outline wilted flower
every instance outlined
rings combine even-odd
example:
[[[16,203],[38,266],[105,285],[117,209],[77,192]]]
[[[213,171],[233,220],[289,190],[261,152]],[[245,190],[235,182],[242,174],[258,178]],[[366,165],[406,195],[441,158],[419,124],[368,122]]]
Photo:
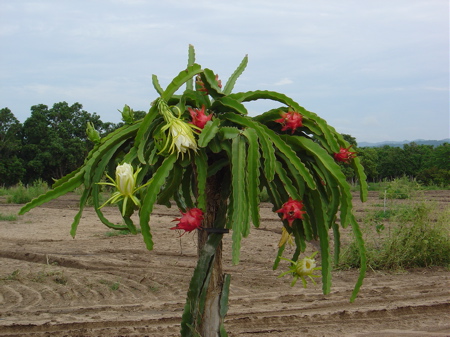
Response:
[[[123,200],[122,210],[122,214],[126,215],[127,203],[129,199],[138,207],[140,206],[140,202],[138,198],[134,195],[137,191],[147,185],[143,185],[137,188],[136,189],[136,184],[137,176],[142,168],[138,168],[135,173],[132,165],[126,163],[117,166],[116,169],[115,180],[107,174],[107,178],[112,182],[98,183],[101,184],[115,186],[117,190],[112,195],[100,208],[104,207],[108,203],[117,203]]]
[[[339,152],[338,153],[334,153],[334,157],[336,161],[347,163],[356,156],[356,152],[353,152],[349,151],[352,146],[351,144],[348,148],[343,148],[341,147]]]
[[[212,119],[212,114],[206,115],[205,112],[205,107],[203,104],[201,109],[188,108],[188,110],[191,116],[192,120],[190,123],[196,126],[201,129],[203,129],[206,123]]]
[[[289,245],[294,245],[294,242],[292,234],[288,232],[286,228],[283,225],[282,230],[282,235],[280,240],[278,244],[278,247],[281,247],[287,243]]]
[[[160,153],[166,150],[171,154],[176,150],[183,155],[188,149],[197,150],[197,143],[194,134],[195,130],[200,128],[192,124],[189,124],[181,119],[181,113],[177,107],[179,114],[176,118],[168,105],[161,99],[158,100],[158,109],[163,116],[166,123],[161,129],[162,134],[168,130],[167,138],[165,136],[165,142]]]
[[[303,214],[307,213],[305,212],[307,211],[302,211],[303,205],[302,201],[294,200],[290,197],[287,202],[283,204],[282,208],[276,211],[276,213],[282,213],[283,215],[283,220],[288,220],[289,226],[292,226],[293,221],[296,219],[303,219]]]
[[[285,131],[289,129],[291,129],[293,134],[298,127],[302,127],[302,115],[299,113],[295,111],[289,111],[285,113],[281,113],[281,118],[274,121],[282,124],[282,128],[281,131]]]
[[[87,124],[86,133],[89,140],[95,143],[99,143],[101,140],[99,133],[95,128],[92,122],[88,122]]]
[[[315,252],[310,256],[297,261],[293,261],[282,257],[279,258],[291,262],[291,265],[289,270],[278,276],[281,277],[287,274],[292,273],[294,278],[290,286],[294,286],[300,277],[304,286],[306,289],[307,285],[306,277],[308,277],[315,285],[316,283],[313,277],[321,277],[313,274],[315,270],[321,270],[321,267],[316,267],[316,262],[314,256],[319,252]]]
[[[186,232],[190,232],[196,229],[200,229],[203,218],[203,212],[201,209],[197,208],[190,208],[192,209],[187,209],[186,213],[181,212],[182,216],[181,218],[177,218],[172,221],[179,221],[179,222],[175,227],[169,228],[172,230],[184,230],[186,234]]]

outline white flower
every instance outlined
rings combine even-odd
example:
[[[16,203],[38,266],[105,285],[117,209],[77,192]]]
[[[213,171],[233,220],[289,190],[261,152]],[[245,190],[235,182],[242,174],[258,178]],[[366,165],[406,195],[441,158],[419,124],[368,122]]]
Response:
[[[281,257],[280,258],[287,261],[291,262],[291,265],[288,271],[282,273],[279,277],[281,277],[287,274],[293,274],[293,280],[290,286],[294,286],[299,278],[301,279],[304,287],[306,288],[307,284],[306,276],[315,284],[314,277],[321,277],[318,275],[314,275],[314,271],[323,269],[320,267],[316,267],[316,262],[314,256],[319,252],[315,252],[310,256],[304,258],[300,260],[294,261]]]
[[[188,124],[181,120],[178,119],[174,120],[173,119],[170,129],[171,134],[173,139],[173,143],[176,147],[178,151],[184,154],[189,149],[197,150],[197,145],[192,130]]]
[[[102,182],[98,184],[114,186],[117,190],[112,195],[100,208],[104,207],[108,203],[117,203],[123,200],[122,210],[122,214],[125,215],[127,211],[127,203],[129,199],[133,202],[135,206],[140,207],[140,202],[138,198],[134,195],[138,190],[146,186],[149,182],[137,188],[136,187],[136,183],[137,177],[142,168],[138,168],[135,173],[133,167],[133,166],[128,163],[125,163],[116,167],[116,171],[115,180],[111,178],[107,173],[106,177],[112,182]]]
[[[296,273],[301,276],[305,276],[312,275],[313,271],[314,271],[316,266],[316,262],[313,258],[306,257],[299,261],[296,268]]]
[[[117,188],[121,195],[131,197],[133,194],[136,182],[135,180],[133,167],[129,163],[125,163],[117,166],[116,171],[116,180]]]
[[[166,123],[161,129],[161,133],[163,134],[164,144],[161,149],[160,153],[164,153],[166,150],[169,154],[173,154],[176,150],[180,154],[184,155],[189,149],[196,151],[198,149],[196,140],[194,134],[194,130],[199,129],[197,126],[188,123],[181,119],[181,110],[176,106],[172,108],[178,110],[178,117],[175,117],[171,109],[163,99],[159,99],[157,103],[159,112],[161,113]]]

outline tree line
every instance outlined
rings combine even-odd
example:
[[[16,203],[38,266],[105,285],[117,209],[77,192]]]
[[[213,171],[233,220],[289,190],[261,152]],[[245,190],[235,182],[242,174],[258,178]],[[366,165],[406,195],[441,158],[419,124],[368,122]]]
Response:
[[[55,103],[51,108],[43,104],[31,106],[31,114],[22,125],[9,108],[0,109],[0,186],[8,187],[19,183],[30,184],[37,180],[41,180],[51,184],[54,180],[60,178],[76,169],[83,163],[86,156],[94,145],[86,136],[86,126],[88,122],[92,123],[96,130],[103,136],[123,125],[123,123],[103,122],[98,114],[85,111],[80,103],[70,105],[66,102]],[[364,166],[369,181],[374,182],[406,176],[413,178],[426,185],[450,185],[450,144],[445,143],[435,147],[431,145],[405,144],[403,148],[387,146],[377,147],[358,147],[355,138],[349,135],[343,137],[349,142]],[[355,176],[349,166],[343,166],[344,171],[350,180]],[[137,120],[145,115],[144,111],[134,111]]]
[[[62,177],[81,166],[88,153],[93,147],[93,143],[87,138],[86,131],[87,123],[90,122],[99,133],[103,136],[123,125],[122,123],[103,122],[98,114],[85,111],[80,103],[70,105],[66,102],[59,102],[50,107],[42,104],[31,106],[31,114],[22,125],[9,108],[0,108],[0,186],[8,187],[18,183],[29,184],[37,180],[41,180],[51,184],[54,180]],[[137,117],[142,116],[146,113],[139,111],[134,113]]]
[[[369,182],[376,182],[398,178],[405,176],[415,180],[424,185],[450,186],[450,143],[444,143],[437,146],[429,145],[420,145],[413,142],[406,144],[402,147],[385,145],[380,147],[362,147],[358,148],[356,140],[348,134],[343,137],[351,144],[365,169],[366,174]],[[344,168],[345,173],[349,179],[353,178],[353,171]]]

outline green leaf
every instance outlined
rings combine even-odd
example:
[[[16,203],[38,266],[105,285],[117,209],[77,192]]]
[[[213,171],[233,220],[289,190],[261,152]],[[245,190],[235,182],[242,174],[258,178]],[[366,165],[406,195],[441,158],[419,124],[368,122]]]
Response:
[[[226,315],[228,311],[228,302],[229,294],[231,279],[231,275],[229,274],[224,274],[224,278],[223,282],[222,289],[219,306],[219,311],[220,317],[224,320]]]
[[[227,96],[223,96],[216,99],[211,106],[211,109],[215,111],[216,113],[225,112],[233,112],[238,113],[243,115],[247,115],[248,111],[247,110],[243,104]]]
[[[279,247],[274,263],[272,267],[273,270],[276,270],[278,268],[281,258],[286,246],[286,243]]]
[[[193,45],[189,44],[188,53],[188,62],[187,66],[189,67],[195,64],[195,50]],[[189,90],[193,90],[194,86],[193,85],[193,80],[192,78],[186,82],[186,89]]]
[[[158,93],[160,95],[162,95],[164,92],[163,88],[160,86],[159,81],[156,75],[153,74],[152,77],[152,82],[155,89]]]
[[[220,158],[222,159],[214,160],[214,161],[208,168],[207,176],[209,177],[214,175],[218,172],[224,167],[229,165],[229,159],[227,158]]]
[[[260,182],[259,178],[260,170],[260,156],[258,140],[256,132],[254,129],[247,129],[242,133],[247,139],[248,144],[247,167],[247,182],[248,202],[252,221],[255,227],[259,227],[260,222],[259,205],[260,201],[259,196],[259,190]]]
[[[143,199],[139,214],[140,220],[140,225],[145,244],[148,250],[153,250],[153,245],[152,236],[151,236],[149,223],[150,219],[150,214],[152,213],[154,204],[161,188],[165,182],[166,179],[172,169],[175,162],[177,158],[175,153],[166,158],[153,175],[147,188],[144,199]]]
[[[232,238],[232,260],[233,264],[238,264],[239,260],[241,243],[242,236],[247,236],[249,231],[249,219],[246,188],[246,164],[247,160],[246,155],[246,143],[242,136],[232,139],[232,156],[231,161],[232,185],[231,212],[230,216],[231,220],[231,227],[233,231]]]
[[[197,186],[197,207],[206,212],[206,199],[205,195],[206,191],[206,186],[208,166],[207,159],[208,159],[206,153],[202,150],[200,150],[195,157],[196,172]]]
[[[193,177],[193,169],[191,165],[187,167],[186,167],[184,171],[183,177],[181,185],[181,191],[184,202],[187,208],[194,208],[195,206],[192,200],[192,182],[194,178]]]
[[[219,136],[221,140],[229,140],[234,138],[241,134],[242,131],[236,127],[221,127],[220,129]]]
[[[322,278],[322,283],[323,293],[327,295],[330,291],[331,285],[331,262],[329,244],[329,239],[328,230],[325,219],[326,217],[324,213],[324,207],[321,207],[322,205],[318,191],[311,191],[310,195],[312,196],[315,212],[318,235],[320,240],[321,256]]]
[[[91,190],[90,188],[86,188],[83,192],[79,202],[79,210],[75,216],[72,224],[70,233],[73,238],[75,238],[77,228],[81,218],[84,207],[90,194]]]
[[[182,175],[183,169],[179,164],[175,164],[168,178],[168,183],[164,186],[159,195],[157,201],[158,204],[165,205],[170,204],[170,201],[173,196],[178,190],[180,186],[182,179]]]
[[[211,140],[212,140],[219,130],[220,120],[218,119],[214,119],[213,121],[209,121],[207,122],[199,136],[198,142],[198,146],[202,148],[207,146]]]
[[[358,279],[351,296],[350,302],[353,302],[356,298],[365,277],[367,266],[367,262],[366,251],[361,231],[356,221],[352,215],[351,224],[354,236],[359,250],[360,256],[360,260],[361,264],[360,273]]]
[[[216,79],[216,76],[212,70],[205,68],[201,74],[200,75],[209,95],[215,99],[216,99],[224,95],[221,90]]]
[[[306,119],[313,120],[320,129],[324,135],[327,142],[333,151],[334,152],[339,152],[339,146],[336,140],[337,134],[334,129],[327,124],[326,121],[321,118],[316,114],[307,110],[296,102],[287,96],[283,94],[277,92],[269,91],[248,91],[250,92],[237,93],[228,95],[228,97],[233,98],[240,102],[246,102],[261,99],[268,99],[280,102],[285,104],[301,114],[305,120]]]
[[[147,135],[151,127],[153,120],[159,115],[157,105],[153,104],[148,112],[143,119],[140,124],[140,126],[135,138],[134,147],[139,147],[141,142],[145,141],[147,139],[146,135]]]
[[[23,206],[20,210],[18,214],[22,215],[29,211],[33,208],[41,205],[47,202],[57,198],[73,190],[83,184],[83,179],[84,171],[80,171],[75,175],[67,181],[61,185],[39,196]]]
[[[246,67],[248,63],[248,55],[245,55],[245,56],[237,68],[228,80],[223,90],[224,95],[229,95],[232,91],[237,80],[241,74],[242,74]]]
[[[293,181],[289,178],[286,171],[283,167],[281,163],[282,162],[277,161],[275,167],[276,172],[279,178],[283,184],[284,189],[286,190],[291,197],[297,200],[301,199],[299,192],[297,189],[295,189]]]
[[[185,70],[181,71],[172,81],[167,87],[163,94],[162,93],[161,97],[163,100],[168,101],[181,86],[188,81],[193,77],[198,74],[201,73],[201,66],[197,64],[194,63],[194,64],[190,66]]]
[[[259,141],[261,145],[262,153],[265,161],[264,170],[265,175],[269,181],[273,180],[275,173],[275,150],[272,142],[268,136],[263,128],[263,125],[252,121],[250,118],[234,114],[235,113],[227,113],[222,115],[222,117],[233,122],[247,127],[252,128],[256,131]]]
[[[351,164],[356,173],[356,175],[358,179],[360,187],[360,200],[363,202],[367,201],[368,193],[367,177],[364,171],[364,169],[360,162],[360,158],[359,157],[355,157],[351,162]]]
[[[268,136],[269,136],[271,140],[278,150],[284,154],[289,160],[296,170],[303,178],[306,183],[311,189],[315,189],[316,185],[312,176],[306,167],[302,162],[293,149],[289,146],[287,142],[281,138],[276,133],[269,129],[264,125],[263,128]]]

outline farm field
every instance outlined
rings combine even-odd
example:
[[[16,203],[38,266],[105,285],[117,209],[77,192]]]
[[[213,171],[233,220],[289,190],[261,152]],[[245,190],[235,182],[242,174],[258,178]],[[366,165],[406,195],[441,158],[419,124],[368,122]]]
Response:
[[[141,235],[110,235],[111,231],[100,222],[92,208],[86,207],[75,240],[69,235],[70,225],[77,210],[78,194],[69,194],[33,210],[14,221],[0,221],[0,336],[177,336],[188,285],[196,262],[196,236],[188,233],[179,239],[177,232],[169,230],[179,213],[176,207],[157,206],[150,222],[156,248],[152,251],[146,251]],[[252,228],[249,237],[243,240],[240,265],[231,265],[231,237],[224,237],[224,271],[232,275],[229,309],[225,325],[230,336],[439,336],[450,336],[450,272],[444,268],[427,268],[402,271],[369,271],[356,301],[349,304],[349,299],[358,275],[358,270],[334,270],[331,293],[323,296],[319,278],[317,287],[310,282],[305,290],[299,281],[295,287],[290,287],[291,277],[277,278],[289,265],[282,261],[278,270],[273,271],[272,267],[281,233],[281,221],[272,211],[270,204],[262,204],[261,211],[262,223],[259,229]],[[361,221],[367,212],[379,206],[378,192],[369,192],[369,202],[362,204],[354,197],[356,217]],[[425,198],[438,203],[442,208],[450,206],[450,191],[425,191]],[[4,214],[16,214],[22,205],[6,204],[0,198],[0,212]],[[121,222],[116,208],[108,207],[103,210],[108,219]],[[343,230],[343,241],[349,241],[348,230]],[[313,244],[308,244],[308,256],[315,250]],[[284,256],[290,258],[292,253],[286,249]]]

